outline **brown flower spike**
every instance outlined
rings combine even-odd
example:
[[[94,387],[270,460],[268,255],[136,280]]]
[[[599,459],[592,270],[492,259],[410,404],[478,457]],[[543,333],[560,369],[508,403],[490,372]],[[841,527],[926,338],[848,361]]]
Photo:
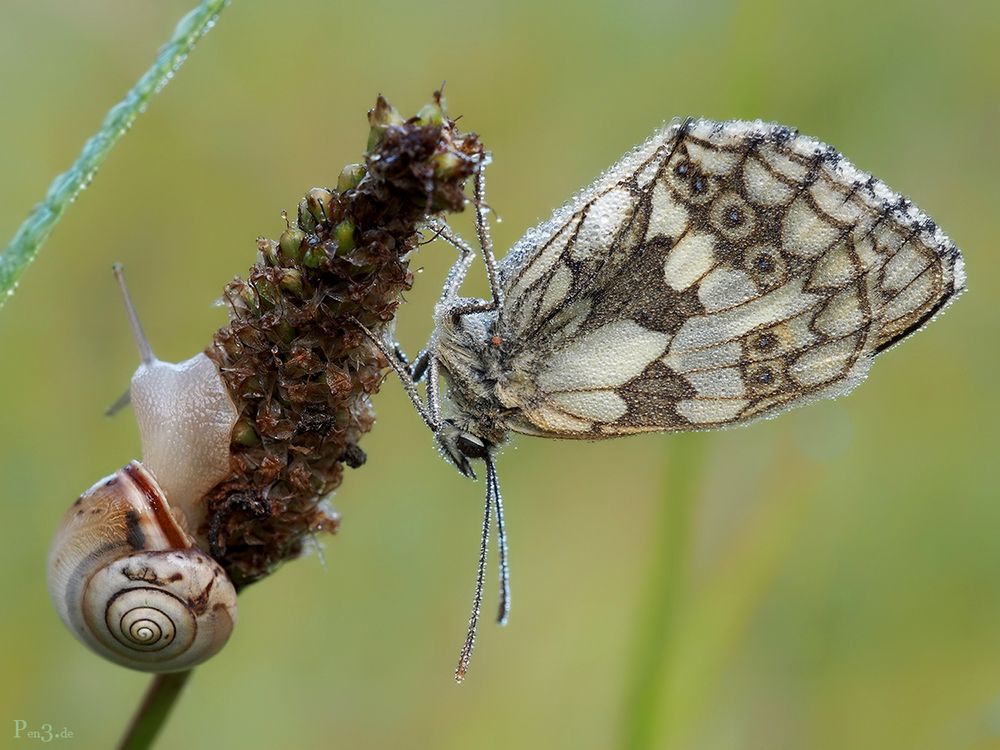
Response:
[[[339,519],[323,499],[342,481],[343,465],[358,468],[367,458],[357,443],[375,421],[370,396],[378,390],[389,364],[358,324],[378,334],[392,321],[403,294],[413,284],[407,258],[420,242],[420,226],[432,215],[463,210],[465,184],[485,154],[477,135],[460,133],[447,115],[439,91],[432,102],[407,121],[380,95],[369,115],[371,130],[364,164],[349,165],[341,174],[336,188],[314,188],[299,202],[297,216],[277,240],[258,239],[259,258],[245,279],[235,278],[223,293],[231,309],[230,324],[217,332],[206,354],[218,365],[240,415],[232,439],[231,464],[234,477],[208,493],[206,526],[198,531],[210,541],[211,552],[239,588],[270,574],[282,561],[298,556],[314,533],[335,531]]]

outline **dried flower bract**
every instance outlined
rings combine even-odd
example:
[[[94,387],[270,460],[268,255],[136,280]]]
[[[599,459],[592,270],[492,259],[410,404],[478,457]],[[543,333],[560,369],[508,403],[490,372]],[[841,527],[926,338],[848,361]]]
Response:
[[[418,245],[421,224],[432,215],[463,210],[465,184],[484,153],[476,134],[461,134],[446,114],[440,92],[416,117],[404,120],[381,95],[369,113],[370,135],[364,164],[348,165],[340,174],[336,188],[313,188],[300,201],[296,216],[277,240],[258,239],[259,258],[245,280],[236,277],[224,290],[231,312],[231,323],[217,332],[206,354],[218,364],[241,415],[231,438],[233,478],[217,486],[207,497],[208,519],[201,533],[209,539],[212,554],[226,569],[238,588],[269,574],[281,562],[299,555],[313,533],[335,531],[339,520],[323,499],[341,483],[344,465],[357,468],[366,461],[358,442],[375,421],[370,396],[379,389],[388,364],[357,323],[377,333],[392,322],[402,295],[413,284],[407,258]]]

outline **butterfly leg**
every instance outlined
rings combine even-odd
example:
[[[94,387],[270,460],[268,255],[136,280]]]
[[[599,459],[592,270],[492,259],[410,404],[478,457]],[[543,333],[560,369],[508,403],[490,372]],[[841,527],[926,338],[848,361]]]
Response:
[[[486,268],[492,299],[482,310],[499,310],[502,305],[502,291],[500,285],[499,274],[487,217],[487,205],[485,199],[485,175],[483,161],[475,173],[474,186],[476,217],[476,229]]]
[[[497,260],[493,252],[493,239],[490,235],[490,224],[486,216],[487,207],[486,202],[486,179],[485,162],[481,161],[477,170],[474,184],[476,212],[476,233],[479,237],[479,246],[483,253],[483,262],[486,266],[486,276],[490,283],[490,294],[493,298],[472,310],[452,312],[453,315],[463,315],[469,312],[484,312],[488,310],[499,310],[503,305],[503,293],[500,288],[500,274],[497,268]]]
[[[440,390],[439,365],[429,346],[421,351],[411,364],[398,344],[394,344],[395,363],[399,368],[394,368],[402,381],[412,401],[417,404],[414,396],[417,392],[415,385],[426,377],[426,408],[427,418],[422,411],[421,416],[429,426],[443,424],[440,406]]]
[[[405,368],[413,382],[418,383],[422,380],[427,370],[430,354],[428,349],[423,349],[411,363],[397,342],[393,346],[393,351],[398,362]]]
[[[430,354],[430,350],[425,348],[418,355],[411,365],[409,369],[414,382],[420,382],[424,377],[431,358]]]
[[[475,257],[475,252],[469,244],[452,230],[450,226],[441,219],[431,219],[427,225],[435,231],[436,235],[450,244],[459,252],[459,257],[450,269],[445,281],[439,301],[439,305],[453,305],[455,300],[459,295],[460,288]]]
[[[423,349],[411,363],[399,345],[395,343],[392,350],[395,356],[394,369],[403,383],[404,387],[426,423],[434,429],[433,424],[442,425],[439,392],[439,374],[437,361],[431,356],[430,348]],[[414,386],[426,377],[428,378],[426,390],[426,408],[429,421],[418,405],[419,395]]]
[[[425,405],[417,388],[416,381],[411,370],[407,365],[405,355],[398,346],[394,345],[392,349],[381,339],[357,319],[352,320],[382,353],[399,378],[408,396],[422,419],[431,431],[437,434],[441,426],[439,411],[436,407],[436,397],[433,401],[434,408],[429,408],[430,404]],[[419,363],[423,353],[413,364]],[[432,400],[428,394],[428,402]]]
[[[440,391],[439,364],[437,358],[432,357],[428,357],[427,378],[426,393],[428,410],[432,420],[438,424],[442,424],[440,404]]]
[[[475,252],[469,244],[452,230],[448,224],[440,220],[432,220],[427,224],[442,238],[458,250],[461,255],[450,271],[446,280],[439,303],[447,308],[449,313],[456,318],[470,313],[496,310],[502,306],[502,291],[500,287],[499,274],[489,230],[489,224],[486,216],[484,162],[476,170],[474,187],[476,214],[476,228],[479,241],[482,250],[491,292],[491,299],[462,304],[456,304],[455,300],[459,298],[459,290],[475,257]]]

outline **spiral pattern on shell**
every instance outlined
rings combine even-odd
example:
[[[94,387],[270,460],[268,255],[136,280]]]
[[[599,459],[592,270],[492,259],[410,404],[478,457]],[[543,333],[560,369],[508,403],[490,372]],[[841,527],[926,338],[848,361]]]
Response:
[[[158,589],[143,587],[116,592],[107,605],[104,624],[117,642],[129,648],[142,651],[161,651],[170,647],[186,649],[192,639],[176,640],[178,629],[176,622],[177,617],[188,618],[189,611],[178,597]],[[190,630],[192,623],[184,621],[180,632]]]
[[[154,478],[139,463],[133,462],[118,473],[96,484],[67,512],[50,554],[49,580],[52,597],[64,622],[83,642],[99,654],[123,666],[145,671],[166,672],[187,669],[214,655],[228,639],[236,618],[235,590],[222,568],[211,558],[200,551],[174,519]]]

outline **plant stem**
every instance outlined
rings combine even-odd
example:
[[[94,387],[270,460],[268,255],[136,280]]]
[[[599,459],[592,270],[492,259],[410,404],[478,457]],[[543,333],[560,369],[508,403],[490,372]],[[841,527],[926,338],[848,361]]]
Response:
[[[162,48],[153,64],[119,103],[108,112],[99,131],[86,142],[76,161],[69,169],[54,179],[46,195],[19,228],[7,247],[0,255],[0,308],[13,293],[21,275],[34,259],[45,241],[68,207],[89,183],[111,150],[146,107],[151,99],[169,82],[201,37],[214,26],[218,16],[230,0],[205,0],[180,21],[168,43]]]
[[[783,445],[767,482],[756,491],[755,509],[729,538],[709,569],[699,570],[697,587],[688,586],[692,520],[708,437],[694,435],[673,441],[664,505],[655,532],[653,553],[635,639],[635,656],[624,714],[623,745],[633,750],[676,750],[692,747],[696,733],[704,727],[721,679],[740,640],[745,636],[761,603],[801,529],[818,472],[813,465],[796,459],[795,445]]]
[[[679,608],[685,593],[685,572],[691,535],[690,531],[704,459],[706,436],[693,434],[674,437],[672,442],[658,523],[654,524],[653,547],[637,620],[630,686],[627,691],[627,701],[624,711],[623,746],[632,750],[644,750],[655,746],[658,726],[657,716],[665,692],[664,676],[667,672]]]
[[[118,746],[119,750],[145,750],[151,747],[156,737],[169,715],[171,710],[193,670],[155,675],[123,738]]]

